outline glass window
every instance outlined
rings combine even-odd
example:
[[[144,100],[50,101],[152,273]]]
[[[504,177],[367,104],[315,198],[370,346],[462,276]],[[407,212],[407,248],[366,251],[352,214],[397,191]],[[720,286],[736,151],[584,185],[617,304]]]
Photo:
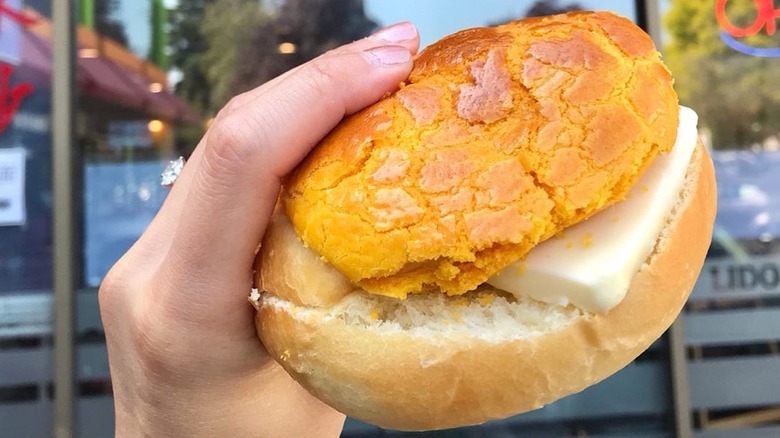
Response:
[[[47,41],[31,29],[36,20],[34,13],[21,9],[21,2],[6,2],[6,12],[0,15],[0,80],[3,96],[0,112],[0,276],[0,293],[31,291],[51,288],[51,185],[50,166],[51,160],[50,99],[51,48]]]
[[[52,157],[51,108],[51,45],[44,35],[45,15],[52,4],[48,1],[24,2],[20,0],[6,0],[0,3],[0,423],[4,434],[11,436],[49,436],[52,432],[52,412],[48,389],[51,376],[51,338],[52,242],[52,191],[51,162]]]
[[[202,135],[206,118],[200,109],[177,95],[170,77],[166,40],[169,29],[167,5],[162,1],[80,0],[76,63],[79,97],[74,130],[82,162],[78,180],[74,182],[81,188],[82,249],[77,312],[77,421],[79,436],[107,436],[113,433],[113,402],[101,321],[97,306],[97,288],[110,268],[136,241],[159,209],[168,192],[160,184],[160,174],[169,161],[187,153]]]
[[[95,437],[113,434],[113,403],[95,290],[110,267],[137,240],[168,194],[159,184],[160,172],[171,158],[188,155],[217,111],[233,96],[254,87],[330,49],[365,36],[386,25],[406,19],[419,25],[423,47],[456,30],[573,9],[607,9],[637,21],[643,20],[644,1],[620,2],[601,0],[395,0],[77,0],[79,23],[75,64],[79,100],[73,127],[81,169],[73,181],[81,195],[79,230],[80,241],[77,346],[78,436]],[[689,306],[686,321],[692,405],[697,428],[702,430],[736,422],[750,428],[753,410],[780,406],[771,376],[779,372],[776,321],[780,320],[780,260],[778,256],[780,164],[778,38],[768,12],[758,13],[754,8],[771,2],[743,0],[715,2],[677,1],[662,1],[665,57],[677,80],[681,102],[699,111],[701,133],[711,150],[718,172],[720,206],[716,234],[707,265]],[[52,282],[51,67],[50,0],[0,0],[0,86],[15,99],[3,99],[0,115],[0,424],[21,436],[51,436],[51,286]],[[636,361],[608,380],[539,410],[505,420],[462,429],[408,435],[450,437],[671,436],[673,427],[667,339],[661,339]],[[406,436],[349,419],[343,433],[345,437]],[[748,389],[730,390],[732,381]]]
[[[778,429],[766,429],[756,413],[773,411],[775,415],[768,422],[778,422],[777,408],[780,404],[780,388],[776,383],[780,365],[777,342],[780,337],[780,223],[780,36],[777,32],[778,2],[741,0],[710,2],[676,0],[663,2],[664,48],[666,60],[676,79],[676,87],[682,104],[693,108],[699,115],[699,132],[713,158],[718,186],[718,209],[713,240],[702,274],[687,306],[685,326],[692,409],[695,427],[703,432],[726,426],[732,436],[749,436],[754,433],[776,434]]]

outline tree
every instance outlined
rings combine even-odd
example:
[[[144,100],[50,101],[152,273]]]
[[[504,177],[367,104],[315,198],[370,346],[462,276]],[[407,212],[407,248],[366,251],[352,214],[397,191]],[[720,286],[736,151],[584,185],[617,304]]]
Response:
[[[247,65],[265,61],[255,59],[250,56],[256,33],[272,18],[265,4],[257,0],[215,0],[206,6],[203,21],[200,29],[208,45],[202,59],[204,71],[211,89],[209,107],[215,110],[223,106],[230,97],[254,87],[255,82],[245,85],[240,82],[239,74]]]
[[[713,3],[694,0],[674,0],[664,19],[670,40],[664,49],[666,61],[676,80],[675,85],[682,104],[694,108],[700,114],[700,125],[711,133],[714,148],[744,148],[758,144],[780,131],[780,64],[777,59],[752,57],[733,50],[722,41]],[[728,1],[728,17],[736,25],[743,27],[752,24],[756,17],[755,6],[753,1]],[[763,33],[739,40],[753,46],[778,47],[778,40]]]
[[[152,33],[148,59],[162,69],[167,70],[169,66],[169,61],[166,48],[167,44],[167,34],[165,26],[168,19],[168,10],[164,5],[162,0],[152,0],[151,3],[152,4],[150,21]]]
[[[95,31],[101,35],[110,38],[127,47],[128,40],[123,23],[113,18],[113,16],[117,10],[118,6],[118,0],[95,0],[94,8],[95,18]]]
[[[362,0],[285,0],[275,12],[273,19],[267,21],[256,29],[242,57],[242,62],[233,65],[237,70],[232,86],[226,93],[216,97],[224,100],[226,96],[250,89],[271,79],[286,71],[338,46],[365,37],[377,28],[377,24],[365,15]],[[293,53],[282,53],[279,46],[284,43],[288,43],[288,48],[294,47]]]
[[[180,0],[176,8],[170,11],[170,62],[182,72],[182,79],[176,86],[177,93],[205,113],[212,113],[222,107],[230,97],[253,88],[330,49],[366,36],[377,28],[377,24],[364,15],[363,0],[286,0],[282,1],[240,0]]]
[[[169,16],[170,32],[169,36],[170,56],[171,66],[179,70],[183,77],[176,85],[176,93],[204,113],[209,109],[211,100],[211,86],[206,75],[207,66],[203,58],[208,48],[207,41],[201,30],[201,23],[203,22],[206,6],[214,2],[214,0],[179,0],[177,7],[171,10]]]

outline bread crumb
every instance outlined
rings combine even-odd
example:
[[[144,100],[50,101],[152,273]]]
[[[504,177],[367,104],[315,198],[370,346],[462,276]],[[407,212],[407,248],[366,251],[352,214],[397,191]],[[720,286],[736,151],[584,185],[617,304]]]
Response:
[[[582,241],[582,246],[586,248],[589,248],[593,246],[593,234],[590,232],[588,232],[583,236]]]
[[[490,294],[483,294],[485,295],[480,295],[478,300],[480,305],[484,307],[485,307],[489,305],[494,302],[495,296],[496,295]]]
[[[379,321],[380,314],[380,310],[376,307],[372,309],[370,316],[371,320],[377,321],[378,319]]]
[[[248,300],[256,310],[259,310],[260,306],[261,295],[258,289],[256,288],[252,288],[250,294],[248,298]]]
[[[453,311],[452,314],[453,318],[457,323],[461,324],[463,323],[463,319],[461,317],[460,312],[456,311]]]

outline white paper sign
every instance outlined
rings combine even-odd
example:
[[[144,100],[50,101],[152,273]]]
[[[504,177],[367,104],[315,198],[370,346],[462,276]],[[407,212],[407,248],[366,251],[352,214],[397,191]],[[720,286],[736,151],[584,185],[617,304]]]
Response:
[[[0,149],[0,226],[23,225],[26,219],[25,196],[25,177],[26,149],[20,148],[4,148]]]

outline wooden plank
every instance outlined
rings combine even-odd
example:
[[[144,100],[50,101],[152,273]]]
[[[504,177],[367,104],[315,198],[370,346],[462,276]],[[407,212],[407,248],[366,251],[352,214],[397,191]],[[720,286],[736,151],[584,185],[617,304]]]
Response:
[[[40,348],[36,349],[4,350],[0,353],[0,387],[7,386],[19,386],[29,384],[37,384],[50,381],[52,374],[52,352],[50,348]]]
[[[691,393],[691,402],[693,409],[721,409],[780,405],[780,356],[757,356],[751,357],[712,359],[689,363],[689,374]]]
[[[780,426],[770,426],[772,427],[752,428],[730,429],[719,429],[699,431],[694,434],[695,438],[767,438],[775,438],[780,437]]]
[[[710,421],[709,428],[731,428],[757,426],[757,425],[773,423],[780,421],[780,407],[756,410],[741,413],[725,417]]]
[[[76,416],[77,434],[74,436],[83,437],[109,437],[114,436],[114,431],[115,421],[113,400],[111,396],[101,396],[97,397],[89,397],[77,399],[76,408]]]
[[[92,381],[97,380],[109,380],[110,378],[107,350],[105,344],[91,344],[78,347],[76,363],[78,380],[88,380]]]
[[[780,308],[764,308],[760,309],[746,309],[730,311],[717,311],[697,313],[690,313],[685,315],[685,332],[686,342],[690,345],[706,346],[723,345],[733,345],[768,342],[780,339]]]
[[[19,294],[8,294],[0,295],[0,338],[31,337],[37,337],[50,334],[53,318],[52,292],[44,290]],[[45,332],[41,328],[46,328]]]
[[[52,436],[52,404],[47,399],[35,402],[8,404],[0,404],[0,437],[47,438]],[[77,398],[76,409],[78,432],[75,436],[84,437],[108,437],[114,435],[114,414],[113,399],[109,396]]]
[[[0,338],[31,337],[42,337],[51,335],[53,324],[53,299],[51,291],[42,290],[23,294],[9,295],[0,295]],[[76,295],[78,313],[76,320],[76,334],[82,334],[88,332],[103,332],[102,323],[98,305],[97,290],[80,290]]]
[[[101,317],[99,309],[98,298],[98,294],[97,290],[81,290],[77,295],[77,304],[76,333],[80,335],[89,332],[103,333],[103,329]]]
[[[0,404],[0,436],[7,437],[44,438],[48,438],[52,436],[53,429],[52,420],[52,406],[50,402],[46,401],[9,404]]]
[[[363,434],[371,432],[379,433],[381,429],[376,426],[348,417],[345,422],[343,430],[343,433],[348,434]]]
[[[28,384],[44,384],[50,382],[52,378],[52,363],[53,359],[51,346],[32,349],[12,349],[0,351],[0,387],[7,386],[18,386]],[[109,380],[109,368],[106,348],[104,344],[92,344],[77,346],[77,378],[82,381]]]

